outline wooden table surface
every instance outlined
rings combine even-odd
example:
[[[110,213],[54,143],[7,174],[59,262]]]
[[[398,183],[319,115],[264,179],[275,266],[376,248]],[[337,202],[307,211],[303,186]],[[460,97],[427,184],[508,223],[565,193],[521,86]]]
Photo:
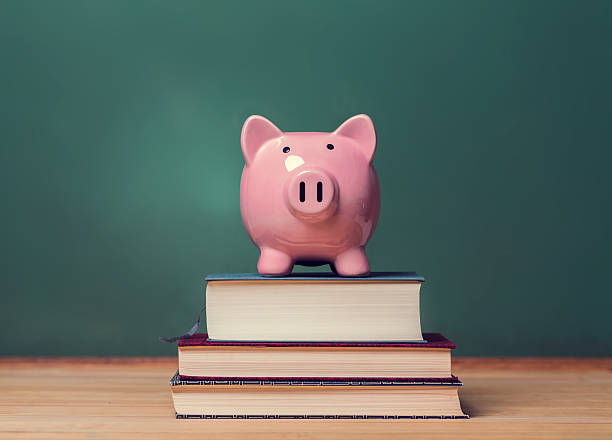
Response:
[[[440,439],[459,438],[556,438],[579,439],[593,438],[612,439],[612,359],[525,359],[457,358],[453,360],[453,371],[465,382],[460,394],[463,410],[472,416],[467,420],[175,420],[168,380],[177,368],[175,358],[75,358],[53,359],[29,358],[0,358],[0,438],[15,439],[170,439],[215,438],[306,439],[310,438],[387,439],[415,437]]]

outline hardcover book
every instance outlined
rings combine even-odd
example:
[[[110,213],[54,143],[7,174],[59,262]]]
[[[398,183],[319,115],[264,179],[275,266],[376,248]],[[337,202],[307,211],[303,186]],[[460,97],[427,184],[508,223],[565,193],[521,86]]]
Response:
[[[280,278],[268,277],[255,274],[233,274],[211,275],[207,276],[206,307],[208,335],[211,340],[251,341],[308,341],[313,342],[336,341],[369,342],[406,342],[425,343],[421,331],[419,298],[421,285],[425,280],[415,273],[398,272],[394,273],[373,273],[366,277],[341,277],[324,274],[302,273]]]
[[[407,418],[468,418],[461,409],[457,391],[462,383],[455,377],[423,381],[415,379],[373,380],[360,378],[346,379],[296,379],[246,378],[224,379],[219,378],[199,379],[182,379],[177,372],[171,380],[172,393],[177,418],[378,418],[388,419]]]
[[[451,377],[451,351],[456,346],[439,333],[424,333],[424,343],[396,342],[392,343],[378,342],[263,342],[217,341],[209,339],[206,334],[198,334],[178,342],[179,364],[179,373],[182,378],[193,376],[204,377],[272,377],[276,378],[299,377],[342,377],[379,378],[424,377],[446,378]]]

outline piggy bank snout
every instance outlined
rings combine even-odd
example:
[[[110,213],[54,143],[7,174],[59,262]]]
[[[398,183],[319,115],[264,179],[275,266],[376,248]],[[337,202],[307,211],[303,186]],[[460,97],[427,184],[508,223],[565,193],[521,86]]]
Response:
[[[289,209],[296,217],[309,221],[321,221],[331,216],[336,209],[338,193],[335,180],[329,175],[323,171],[317,170],[305,170],[296,174],[286,182],[285,191],[286,199]]]

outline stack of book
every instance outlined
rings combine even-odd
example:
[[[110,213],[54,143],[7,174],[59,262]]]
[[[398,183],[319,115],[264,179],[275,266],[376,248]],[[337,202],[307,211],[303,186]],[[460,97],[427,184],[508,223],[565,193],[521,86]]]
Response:
[[[369,277],[349,278],[316,274],[294,274],[280,279],[251,274],[211,275],[207,277],[206,308],[208,334],[198,334],[181,339],[178,344],[179,369],[170,381],[177,418],[385,418],[467,418],[461,409],[458,392],[461,382],[451,372],[451,351],[456,346],[438,333],[421,333],[419,299],[420,289],[423,278],[413,273],[373,273]]]

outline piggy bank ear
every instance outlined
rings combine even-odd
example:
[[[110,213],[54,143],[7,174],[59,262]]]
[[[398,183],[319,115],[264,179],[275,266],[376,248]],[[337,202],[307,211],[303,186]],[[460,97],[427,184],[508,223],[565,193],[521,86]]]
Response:
[[[246,164],[249,165],[253,160],[256,154],[263,144],[269,140],[282,136],[282,131],[266,118],[256,115],[251,115],[245,122],[242,129],[241,138],[241,145]]]
[[[360,114],[349,119],[334,131],[334,134],[350,138],[357,142],[358,145],[365,155],[368,161],[371,161],[374,155],[376,148],[376,134],[373,122],[370,117],[364,114]]]

